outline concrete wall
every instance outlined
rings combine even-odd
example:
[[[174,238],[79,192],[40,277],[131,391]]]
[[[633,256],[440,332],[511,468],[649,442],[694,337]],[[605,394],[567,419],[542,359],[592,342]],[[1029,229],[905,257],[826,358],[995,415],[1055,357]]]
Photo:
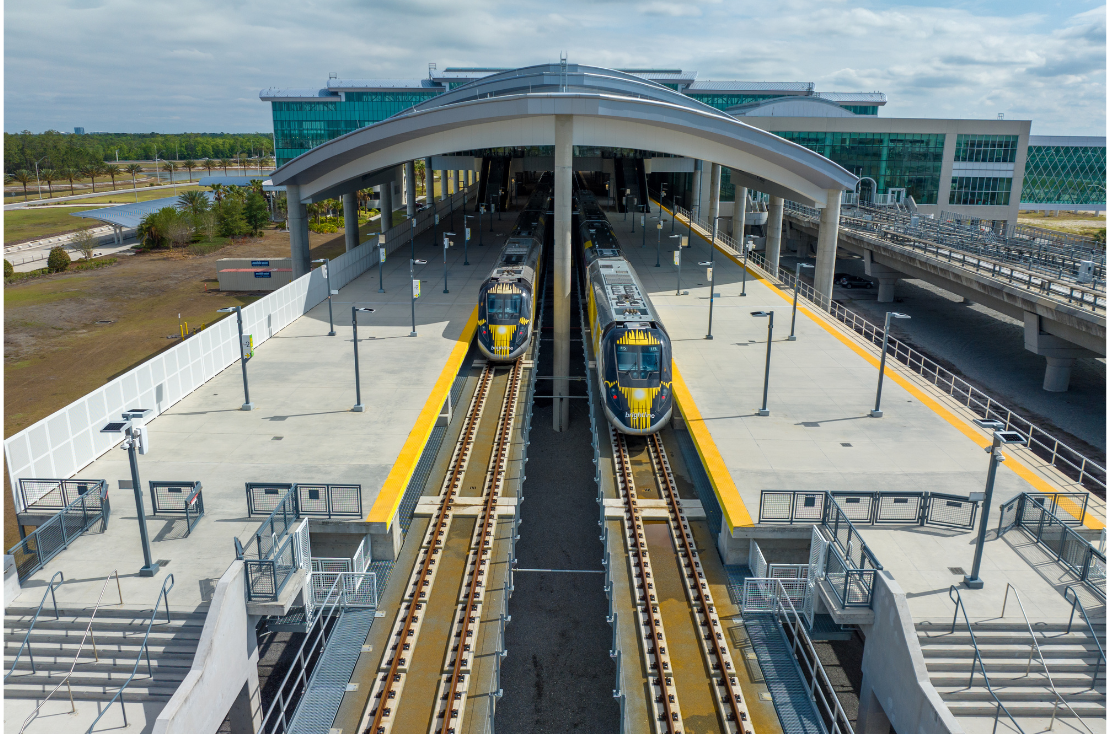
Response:
[[[152,731],[156,734],[214,734],[245,688],[249,693],[249,718],[255,726],[244,726],[242,721],[233,721],[233,731],[256,730],[261,723],[261,706],[257,668],[258,657],[253,621],[247,616],[244,562],[234,561],[219,581],[214,593],[191,669],[156,720]],[[233,719],[243,719],[242,712],[236,711]]]
[[[930,681],[905,594],[889,572],[884,571],[877,573],[873,601],[875,623],[860,626],[866,640],[862,665],[863,677],[856,730],[857,734],[886,734],[891,727],[898,734],[963,734],[963,730],[942,700]]]

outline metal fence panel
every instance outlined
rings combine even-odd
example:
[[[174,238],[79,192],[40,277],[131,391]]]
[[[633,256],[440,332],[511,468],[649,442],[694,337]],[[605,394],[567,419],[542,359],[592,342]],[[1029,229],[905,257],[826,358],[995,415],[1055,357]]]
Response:
[[[973,527],[979,503],[957,496],[933,493],[929,496],[927,523],[942,526],[969,529]]]
[[[70,504],[50,518],[33,532],[10,549],[7,553],[14,557],[18,577],[21,582],[37,571],[64,549],[77,537],[95,527],[101,532],[106,528],[110,512],[107,484],[103,483],[95,490],[77,497]]]
[[[795,493],[766,490],[761,493],[759,522],[791,522],[793,518],[793,506]]]
[[[875,519],[876,524],[895,523],[903,524],[920,522],[922,508],[925,498],[923,493],[880,493],[877,500],[877,513]]]
[[[248,516],[263,515],[268,515],[273,512],[284,499],[294,485],[290,483],[273,483],[247,482],[246,487],[246,493]]]
[[[835,501],[845,516],[852,521],[864,524],[871,524],[874,516],[874,509],[876,502],[875,493],[847,493],[833,492]]]
[[[105,480],[71,479],[51,479],[23,478],[18,480],[18,491],[23,500],[23,507],[32,511],[39,511],[64,508],[80,496],[93,491],[105,484]]]
[[[756,541],[752,538],[749,543],[749,566],[756,578],[767,578],[767,563]]]

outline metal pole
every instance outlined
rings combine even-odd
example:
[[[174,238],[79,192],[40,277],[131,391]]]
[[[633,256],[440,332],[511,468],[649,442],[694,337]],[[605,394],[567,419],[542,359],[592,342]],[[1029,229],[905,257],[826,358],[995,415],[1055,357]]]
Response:
[[[138,469],[137,454],[137,445],[139,432],[139,428],[134,428],[129,425],[127,430],[129,438],[128,452],[132,483],[132,487],[135,498],[139,529],[144,558],[144,565],[140,570],[140,576],[149,577],[156,575],[160,566],[152,561],[149,539],[145,519],[145,512]]]
[[[748,271],[748,260],[749,248],[747,242],[742,242],[741,244],[744,250],[744,263],[742,271],[742,290],[741,297],[746,297],[746,275]]]
[[[964,582],[969,588],[976,589],[983,588],[984,583],[979,574],[988,523],[989,508],[992,498],[998,464],[1003,460],[1000,449],[1001,440],[996,430],[993,438],[992,445],[989,449],[991,455],[986,484],[979,529],[971,574],[964,577]]]
[[[791,322],[791,332],[787,339],[789,341],[796,341],[795,330],[795,325],[797,308],[799,285],[800,287],[800,275],[801,263],[797,263],[796,267],[794,289]]]
[[[383,281],[384,261],[384,253],[385,255],[384,244],[379,240],[378,248],[379,252],[379,261],[378,265],[379,275],[379,293],[385,293]]]
[[[326,272],[326,279],[328,291],[329,321],[329,331],[328,336],[335,336],[336,334],[334,326],[332,306],[332,290],[330,284],[330,260],[325,264]]]
[[[657,225],[657,261],[655,267],[661,267],[660,261],[661,245],[661,237],[662,221]]]
[[[444,279],[444,288],[443,293],[445,294],[449,293],[447,285],[447,265],[446,256],[447,256],[448,240],[446,232],[444,236],[443,251]]]
[[[876,394],[875,406],[869,416],[877,418],[882,417],[883,413],[880,409],[880,404],[887,352],[887,348],[891,317],[891,312],[887,312],[885,319],[878,379]]]
[[[365,409],[362,403],[361,399],[358,346],[357,325],[357,307],[352,307],[352,326],[354,357],[355,385],[356,389],[356,402],[352,409],[353,412],[363,412]]]
[[[244,404],[241,406],[241,410],[249,411],[254,409],[249,396],[249,388],[247,372],[247,358],[245,354],[242,313],[240,305],[235,307],[237,318],[241,357],[241,361],[244,391]]]
[[[678,247],[676,251],[677,258],[676,289],[676,296],[681,295],[681,270],[682,246],[681,237],[679,237]]]
[[[478,231],[479,233],[479,241],[478,246],[483,246],[482,218],[482,215],[484,210],[484,206],[479,207],[479,215],[478,213],[479,223]]]
[[[641,216],[642,240],[642,248],[646,247],[646,213],[643,212]],[[644,208],[645,212],[647,208],[646,205],[640,205]]]
[[[769,375],[773,330],[773,320],[774,312],[769,312],[767,347],[766,353],[765,374],[762,406],[759,412],[759,416],[768,416],[769,412],[767,405],[768,397]]]
[[[415,319],[415,302],[416,298],[415,287],[415,276],[414,272],[415,262],[415,258],[410,259],[410,295],[412,315],[412,329],[409,337],[416,337],[417,333]]]
[[[715,245],[717,222],[716,218],[713,223],[712,238],[710,245],[710,285],[708,331],[705,338],[708,340],[713,340],[712,330],[715,280]]]

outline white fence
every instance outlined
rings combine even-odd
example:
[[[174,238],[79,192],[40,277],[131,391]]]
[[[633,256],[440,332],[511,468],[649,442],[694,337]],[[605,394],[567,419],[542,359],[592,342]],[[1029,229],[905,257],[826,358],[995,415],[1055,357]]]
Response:
[[[111,449],[122,439],[116,434],[102,434],[99,430],[112,421],[118,421],[122,411],[137,407],[153,409],[155,418],[240,359],[236,319],[233,315],[212,325],[11,437],[3,443],[17,512],[25,509],[17,490],[19,478],[69,478]],[[323,272],[317,269],[242,309],[245,334],[253,334],[256,348],[327,298],[327,286]],[[366,243],[332,260],[331,288],[341,289],[378,262],[375,244]],[[432,227],[434,211],[438,210],[442,218],[451,206],[461,209],[466,192],[459,192],[416,215],[417,233]],[[387,251],[400,246],[410,234],[411,226],[407,221],[387,231]]]

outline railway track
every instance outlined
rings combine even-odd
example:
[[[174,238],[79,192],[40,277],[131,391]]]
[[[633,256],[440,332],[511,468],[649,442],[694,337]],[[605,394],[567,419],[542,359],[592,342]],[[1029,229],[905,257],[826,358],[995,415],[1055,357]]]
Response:
[[[722,731],[728,734],[753,734],[750,718],[721,623],[696,548],[689,522],[682,508],[676,483],[659,434],[645,436],[651,464],[651,472],[660,497],[666,504],[671,538],[677,552],[683,588],[698,625],[696,634],[703,657],[711,673],[715,706]],[[635,599],[642,651],[646,660],[652,693],[651,707],[655,730],[661,734],[682,734],[683,720],[653,578],[642,512],[639,502],[627,438],[609,427],[617,478],[617,489],[623,502],[625,539],[635,587]]]
[[[428,604],[454,518],[462,508],[457,503],[463,489],[463,480],[480,438],[479,426],[487,408],[497,366],[486,363],[471,400],[440,491],[438,505],[427,528],[399,610],[390,633],[388,647],[380,665],[360,731],[370,734],[389,734],[399,719],[400,705],[424,620],[429,613]],[[509,373],[492,440],[492,445],[483,483],[480,507],[468,548],[464,574],[446,646],[443,667],[434,700],[426,703],[433,712],[428,734],[445,734],[460,730],[464,715],[492,553],[498,503],[503,489],[522,380],[523,363],[519,359],[508,368]]]

